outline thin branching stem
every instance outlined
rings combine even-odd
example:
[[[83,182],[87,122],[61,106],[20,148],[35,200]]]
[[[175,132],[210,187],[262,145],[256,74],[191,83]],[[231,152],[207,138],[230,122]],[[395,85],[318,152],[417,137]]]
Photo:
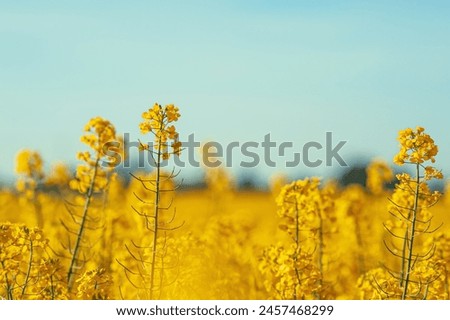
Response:
[[[420,180],[420,165],[416,163],[416,185],[414,199],[414,206],[412,211],[413,217],[412,215],[412,220],[411,229],[408,242],[408,252],[406,272],[403,290],[402,296],[402,300],[406,299],[408,295],[408,288],[410,280],[411,270],[412,272],[413,254],[414,242],[415,238],[417,214],[419,202]]]
[[[155,277],[156,258],[157,254],[158,226],[159,222],[160,188],[161,162],[161,149],[162,145],[158,143],[157,162],[156,170],[155,189],[154,216],[154,223],[153,242],[152,246],[153,246],[151,265],[150,284],[150,300],[152,300],[153,296]],[[163,126],[163,123],[161,123],[161,131]]]
[[[68,285],[68,289],[69,293],[72,290],[74,282],[74,277],[76,273],[75,270],[77,268],[77,264],[80,252],[82,240],[89,209],[93,195],[95,186],[95,182],[98,170],[100,158],[101,157],[97,156],[92,177],[88,191],[86,195],[86,198],[83,210],[82,218],[79,227],[77,235],[76,241],[71,260],[67,277]]]
[[[31,273],[33,257],[34,252],[33,251],[33,242],[34,241],[30,240],[30,248],[29,259],[28,263],[27,270],[24,282],[22,289],[21,296],[23,298],[26,292],[28,285]]]

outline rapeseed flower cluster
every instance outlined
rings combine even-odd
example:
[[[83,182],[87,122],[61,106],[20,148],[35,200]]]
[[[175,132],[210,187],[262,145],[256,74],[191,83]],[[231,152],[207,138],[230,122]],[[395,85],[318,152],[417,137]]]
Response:
[[[179,134],[176,130],[175,126],[171,123],[177,122],[180,117],[179,108],[171,104],[167,105],[163,107],[155,102],[153,107],[146,111],[142,114],[143,122],[141,122],[139,127],[142,134],[152,133],[154,136],[153,148],[156,150],[157,154],[161,154],[163,160],[168,160],[172,154],[178,156],[181,154],[181,149],[182,145],[179,139]],[[147,145],[141,144],[141,149],[151,151],[148,143]],[[169,145],[173,149],[169,152]]]
[[[410,164],[415,168],[415,175],[404,173],[395,175],[398,181],[389,200],[388,209],[390,217],[384,225],[390,239],[384,241],[387,250],[398,262],[399,267],[387,267],[386,271],[370,271],[360,279],[360,286],[363,293],[363,299],[369,296],[384,299],[415,299],[436,298],[431,289],[436,286],[440,276],[442,262],[434,259],[436,244],[427,242],[425,237],[437,230],[433,223],[433,215],[431,209],[437,202],[441,196],[440,192],[431,190],[429,184],[430,179],[443,179],[442,173],[432,166],[424,166],[427,161],[434,163],[438,148],[433,139],[426,133],[424,127],[418,127],[414,130],[410,128],[399,131],[400,152],[394,157],[394,163],[399,165]],[[369,286],[372,286],[373,292],[369,295]],[[377,274],[382,279],[376,279]]]
[[[108,144],[112,142],[118,143],[115,127],[107,120],[100,117],[94,117],[84,127],[85,134],[81,137],[81,141],[92,149],[91,151],[78,152],[77,156],[78,160],[85,162],[78,166],[76,172],[76,177],[70,182],[70,186],[73,190],[77,190],[82,194],[87,194],[91,188],[95,192],[100,192],[106,188],[108,181],[108,177],[111,167],[115,162],[111,160],[106,152]]]
[[[425,128],[418,126],[416,129],[408,128],[399,132],[398,136],[398,140],[401,148],[399,153],[395,156],[394,161],[395,164],[402,165],[406,163],[421,164],[427,161],[435,162],[435,157],[438,152],[438,147],[435,143],[433,139],[429,135],[425,133]]]

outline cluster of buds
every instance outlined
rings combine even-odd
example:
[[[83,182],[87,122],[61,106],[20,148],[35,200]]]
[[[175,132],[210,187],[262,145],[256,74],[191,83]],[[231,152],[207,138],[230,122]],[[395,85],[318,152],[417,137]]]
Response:
[[[100,117],[94,117],[85,125],[84,131],[87,133],[81,137],[81,141],[92,149],[92,151],[79,152],[76,157],[83,162],[85,162],[77,167],[76,176],[70,183],[71,189],[76,190],[85,195],[92,186],[94,192],[100,192],[106,188],[108,181],[108,174],[110,170],[116,163],[110,159],[105,151],[105,146],[111,145],[111,142],[116,142],[120,145],[119,138],[117,137],[115,128],[111,122]],[[100,165],[107,164],[107,166],[102,166]]]
[[[153,149],[156,150],[156,156],[161,156],[163,160],[168,160],[172,154],[180,157],[182,144],[179,140],[179,134],[173,124],[180,118],[179,108],[171,104],[167,105],[163,107],[155,102],[154,106],[142,114],[143,121],[140,125],[141,134],[153,133],[154,137]],[[149,143],[145,145],[141,143],[141,150],[147,150],[152,151]],[[169,151],[169,145],[173,149]]]

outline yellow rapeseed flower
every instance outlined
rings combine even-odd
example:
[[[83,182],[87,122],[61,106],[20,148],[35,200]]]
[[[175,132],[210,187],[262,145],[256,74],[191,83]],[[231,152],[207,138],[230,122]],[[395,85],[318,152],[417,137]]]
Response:
[[[438,152],[438,147],[430,136],[426,134],[423,127],[418,127],[414,130],[410,128],[400,131],[398,135],[398,139],[401,148],[398,154],[394,158],[394,164],[402,165],[407,162],[419,164],[429,160],[433,163],[435,162],[435,157]]]
[[[140,123],[139,127],[142,134],[152,133],[154,137],[154,150],[161,153],[160,154],[163,160],[168,160],[172,154],[178,156],[181,154],[181,144],[179,141],[179,135],[175,127],[172,123],[177,121],[180,117],[179,108],[171,104],[167,105],[163,107],[155,102],[153,107],[142,113],[143,122]],[[146,146],[142,144],[141,150],[149,150]],[[169,143],[172,148],[171,152],[167,151]]]

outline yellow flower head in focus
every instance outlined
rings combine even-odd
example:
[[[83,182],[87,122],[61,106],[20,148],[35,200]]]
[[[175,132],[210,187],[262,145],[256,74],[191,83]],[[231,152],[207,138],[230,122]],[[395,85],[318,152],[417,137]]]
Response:
[[[152,133],[154,137],[154,149],[158,151],[161,155],[163,160],[168,160],[172,154],[180,157],[182,144],[179,140],[179,134],[173,124],[175,122],[180,118],[179,108],[171,104],[167,105],[163,107],[155,102],[153,107],[146,111],[142,114],[143,122],[140,123],[139,127],[142,134]],[[146,145],[141,143],[142,147],[139,149],[151,151]],[[167,151],[169,144],[172,149],[171,151]]]
[[[433,140],[429,135],[425,133],[425,128],[418,126],[415,130],[408,128],[399,132],[398,136],[398,140],[400,143],[400,151],[394,158],[394,163],[398,165],[402,165],[407,162],[416,164],[420,164],[424,162],[430,160],[433,164],[435,161],[435,157],[438,152],[438,147]]]

